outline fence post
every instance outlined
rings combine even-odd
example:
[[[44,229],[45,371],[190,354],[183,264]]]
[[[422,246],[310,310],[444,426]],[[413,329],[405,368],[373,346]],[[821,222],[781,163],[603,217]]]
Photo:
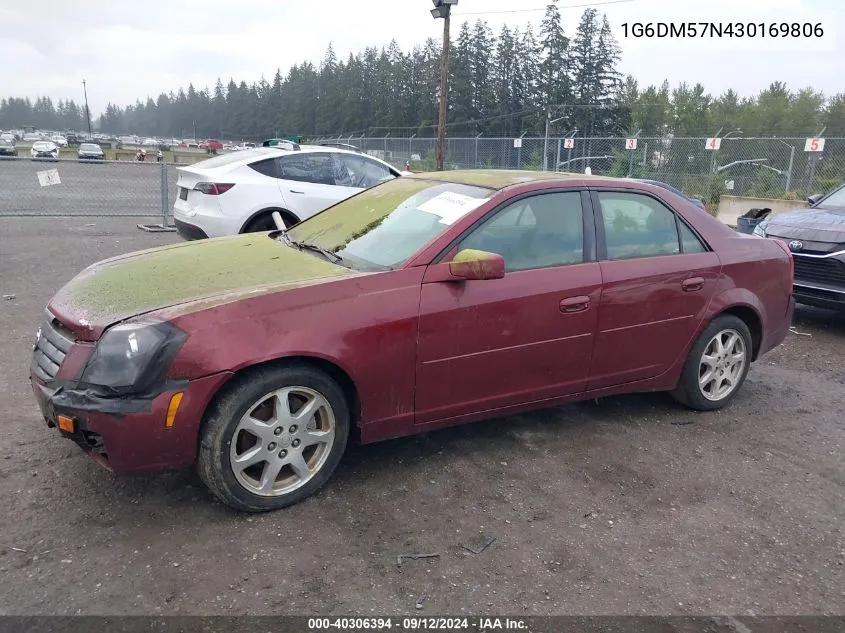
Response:
[[[557,141],[557,146],[555,164],[552,171],[558,171],[560,163],[561,151],[561,143],[562,141],[559,137]]]
[[[789,193],[790,189],[792,174],[794,159],[795,147],[790,145],[790,155],[785,188],[785,193]]]
[[[161,200],[162,222],[162,227],[168,227],[169,198],[168,183],[167,163],[163,160],[160,164],[161,168],[160,181],[161,179]]]

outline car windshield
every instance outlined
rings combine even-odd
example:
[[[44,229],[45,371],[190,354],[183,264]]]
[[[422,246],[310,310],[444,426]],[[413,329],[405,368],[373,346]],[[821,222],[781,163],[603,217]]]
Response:
[[[351,266],[367,270],[383,270],[399,266],[428,242],[447,230],[450,225],[485,202],[495,192],[487,188],[413,178],[397,178],[362,192],[306,220],[287,231],[288,237],[295,242],[311,244],[336,254]]]
[[[80,150],[91,151],[96,151],[100,150],[99,146],[94,144],[86,143],[84,143],[80,145]]]
[[[845,208],[845,186],[844,186],[835,191],[822,201],[820,202],[819,206],[824,207],[830,207]]]

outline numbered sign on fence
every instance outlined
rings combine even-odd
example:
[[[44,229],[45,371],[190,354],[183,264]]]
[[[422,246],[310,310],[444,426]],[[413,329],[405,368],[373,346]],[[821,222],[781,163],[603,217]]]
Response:
[[[708,138],[706,141],[705,148],[708,150],[718,151],[720,148],[722,138],[717,137],[712,138]]]
[[[570,149],[574,148],[574,138],[567,138],[565,139],[564,140],[564,148],[566,149]]]
[[[805,148],[804,148],[806,152],[823,152],[824,148],[825,140],[824,138],[816,137],[811,138],[807,138],[805,142]]]
[[[625,148],[628,150],[636,150],[637,148],[637,139],[635,138],[628,138],[625,142]]]
[[[515,138],[513,142],[513,144],[514,148],[521,148],[523,142],[522,138]]]

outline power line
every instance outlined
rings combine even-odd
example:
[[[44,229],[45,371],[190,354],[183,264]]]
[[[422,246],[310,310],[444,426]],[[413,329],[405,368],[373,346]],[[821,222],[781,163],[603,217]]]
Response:
[[[540,8],[503,10],[493,11],[465,12],[456,12],[454,16],[484,15],[522,13],[546,11],[547,7]],[[558,9],[567,9],[607,5],[614,4],[634,2],[636,0],[603,0],[601,1],[570,5],[559,6]]]

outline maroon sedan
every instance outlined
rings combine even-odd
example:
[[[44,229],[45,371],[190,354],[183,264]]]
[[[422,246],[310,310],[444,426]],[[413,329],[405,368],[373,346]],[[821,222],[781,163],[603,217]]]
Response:
[[[792,257],[781,242],[738,234],[671,191],[635,181],[562,174],[454,170],[395,179],[354,196],[288,230],[173,245],[110,259],[87,268],[60,290],[48,306],[36,341],[31,369],[32,386],[48,425],[75,441],[96,461],[117,473],[146,473],[196,464],[202,479],[223,502],[245,511],[278,509],[311,495],[331,477],[352,432],[365,443],[595,397],[634,392],[669,391],[681,402],[700,411],[721,408],[735,396],[754,360],[783,341],[792,319]]]

